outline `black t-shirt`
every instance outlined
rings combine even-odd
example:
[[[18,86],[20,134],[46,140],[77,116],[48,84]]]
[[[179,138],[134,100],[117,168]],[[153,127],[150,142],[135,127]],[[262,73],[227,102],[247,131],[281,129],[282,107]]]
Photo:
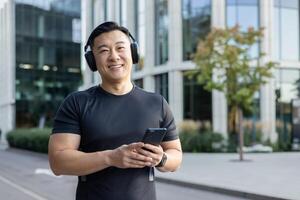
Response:
[[[69,95],[63,102],[58,111],[54,120],[53,134],[58,133],[72,133],[81,135],[80,150],[84,152],[93,152],[114,149],[124,144],[128,144],[141,141],[147,128],[155,128],[162,127],[167,128],[167,133],[163,141],[177,140],[178,136],[173,116],[167,103],[161,95],[147,92],[136,86],[128,93],[124,95],[114,95],[105,91],[100,86],[96,86],[84,91],[76,92]],[[129,169],[122,169],[114,167],[110,167],[98,172],[79,178],[76,197],[77,200],[88,200],[92,199],[103,200],[117,200],[121,199],[128,200],[151,200],[156,199],[155,186],[153,181],[149,181],[149,167],[138,169],[133,168]]]

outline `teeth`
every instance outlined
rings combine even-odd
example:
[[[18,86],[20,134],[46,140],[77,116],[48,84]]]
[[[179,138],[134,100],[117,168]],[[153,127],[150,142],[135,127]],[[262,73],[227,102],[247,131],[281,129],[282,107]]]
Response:
[[[123,65],[110,65],[109,68],[118,68],[122,66]]]

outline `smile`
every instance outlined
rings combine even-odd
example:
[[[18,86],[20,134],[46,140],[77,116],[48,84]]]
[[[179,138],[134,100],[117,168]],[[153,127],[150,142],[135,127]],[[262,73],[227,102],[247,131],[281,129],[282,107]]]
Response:
[[[109,65],[108,68],[111,69],[115,69],[123,67],[123,64],[115,64],[113,65]]]

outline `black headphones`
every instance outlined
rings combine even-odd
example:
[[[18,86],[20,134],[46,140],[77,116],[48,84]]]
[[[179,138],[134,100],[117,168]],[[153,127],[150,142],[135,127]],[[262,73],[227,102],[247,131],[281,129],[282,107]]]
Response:
[[[120,26],[117,23],[113,22],[104,22],[95,28],[90,35],[84,48],[85,52],[85,58],[89,67],[93,72],[97,71],[97,68],[95,59],[93,53],[91,49],[91,45],[93,41],[95,38],[96,37],[103,33],[112,31],[117,30],[121,31],[132,39],[132,41],[130,45],[131,50],[132,60],[133,64],[137,64],[139,60],[139,51],[138,44],[134,38],[130,33],[127,28]],[[88,46],[90,46],[90,50],[87,51]]]

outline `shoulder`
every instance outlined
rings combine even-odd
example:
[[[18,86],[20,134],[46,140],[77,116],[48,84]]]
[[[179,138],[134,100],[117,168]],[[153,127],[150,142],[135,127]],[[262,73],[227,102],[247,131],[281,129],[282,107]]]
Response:
[[[87,99],[92,98],[96,95],[97,89],[98,86],[94,86],[90,88],[82,91],[76,91],[69,94],[65,99],[68,100],[68,99],[78,101],[86,100]]]
[[[74,108],[74,107],[78,108],[83,106],[84,105],[92,99],[93,99],[96,94],[96,90],[97,85],[86,90],[80,91],[76,91],[69,94],[63,101],[61,105],[61,107],[70,107],[70,106]]]
[[[135,86],[136,87],[135,89],[136,91],[136,95],[141,98],[145,98],[151,100],[162,101],[163,99],[162,95],[152,92],[147,91],[137,86]]]

